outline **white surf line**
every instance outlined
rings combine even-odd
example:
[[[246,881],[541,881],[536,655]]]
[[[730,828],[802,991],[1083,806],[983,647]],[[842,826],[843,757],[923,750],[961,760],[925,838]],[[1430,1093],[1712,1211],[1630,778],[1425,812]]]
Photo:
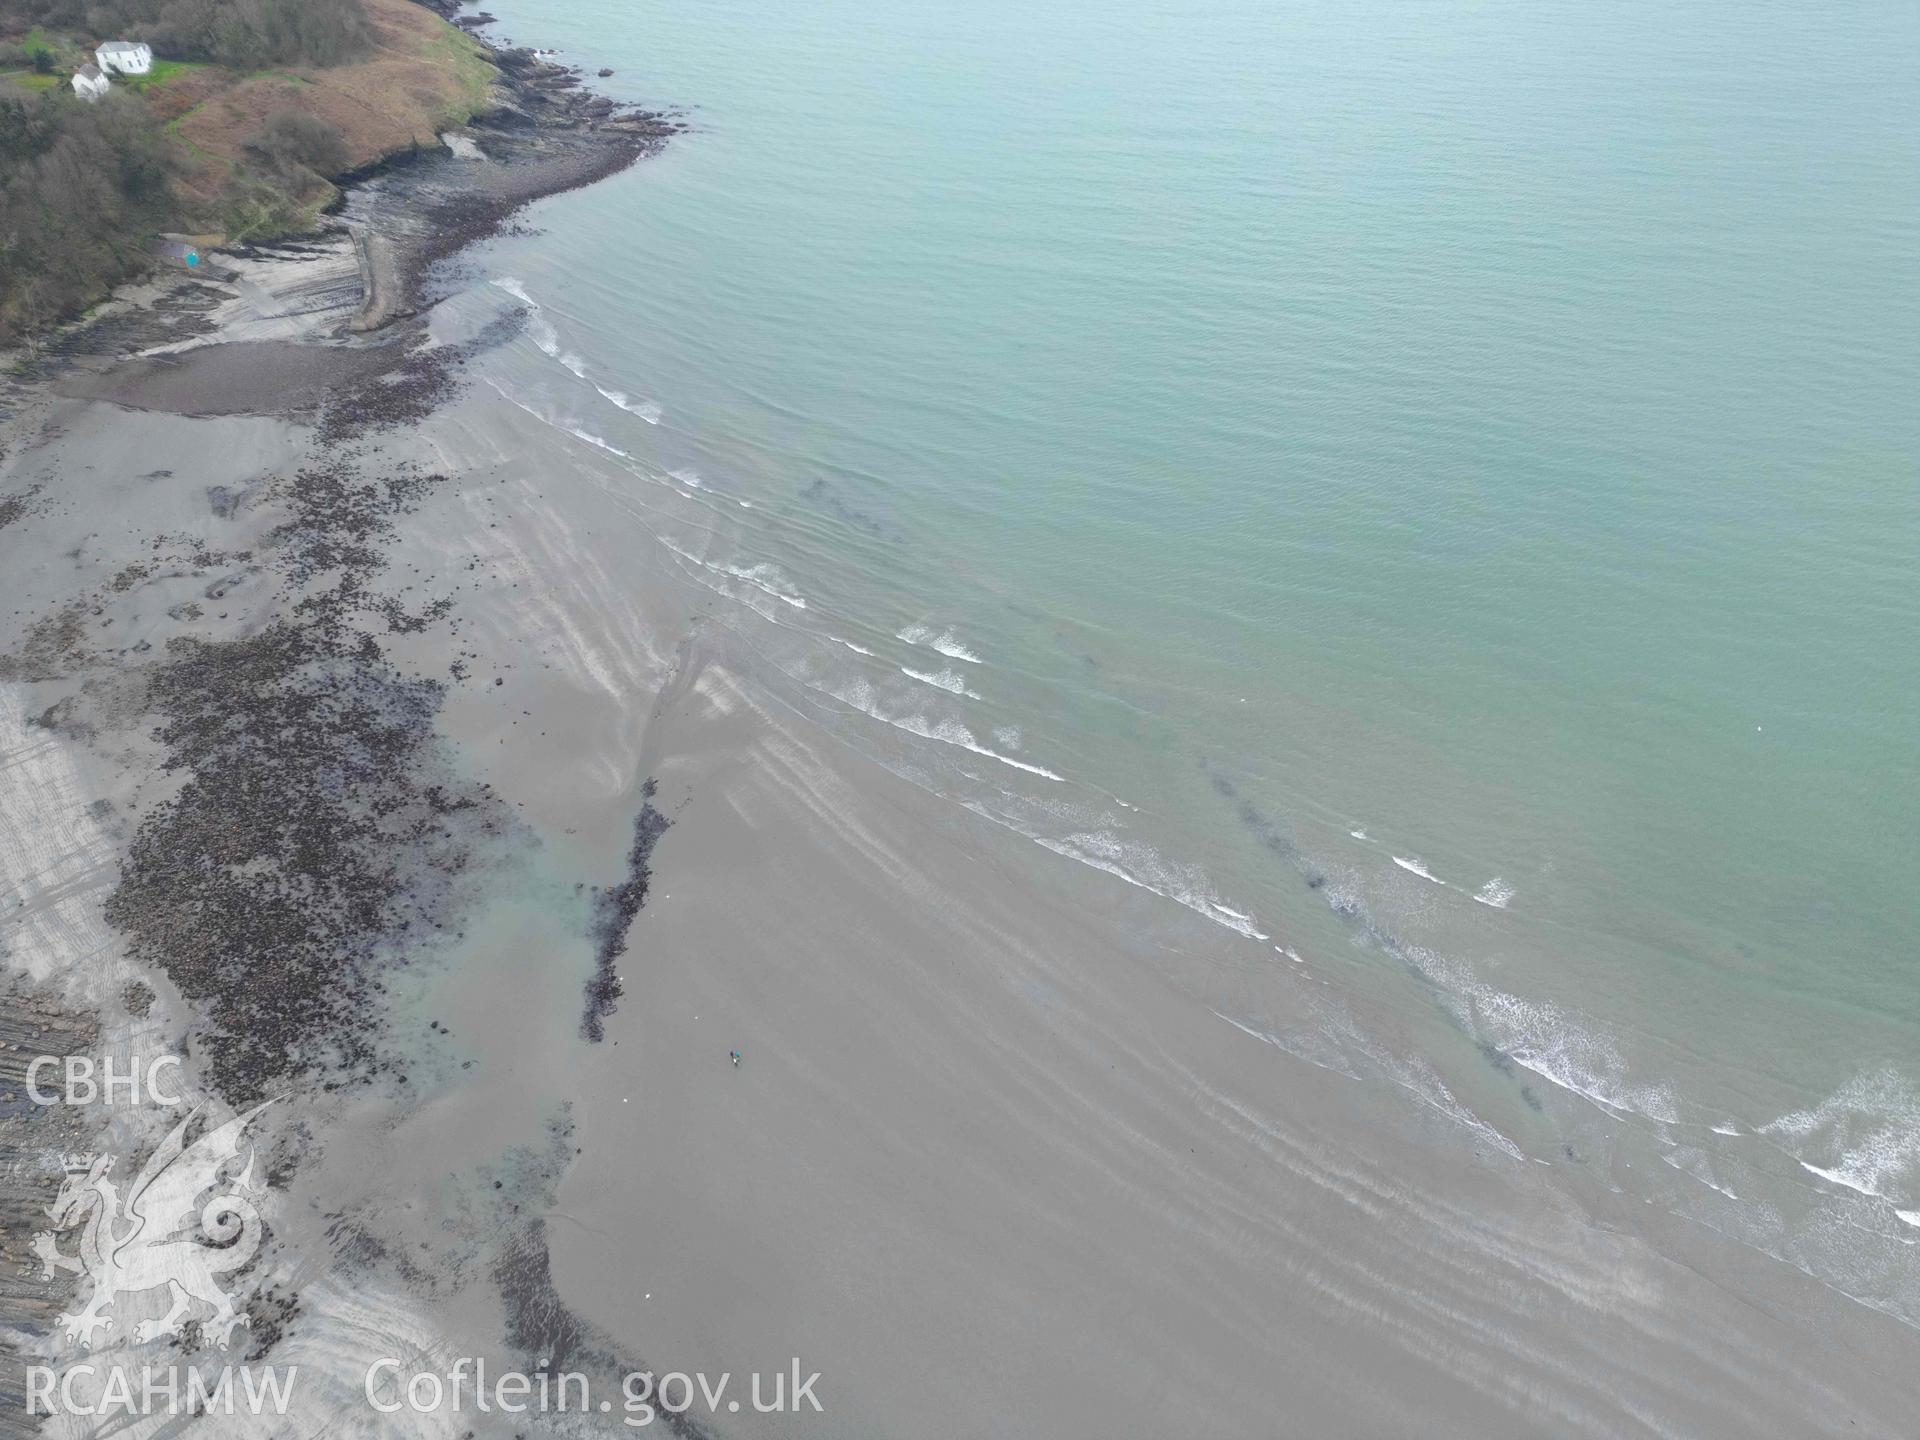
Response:
[[[515,276],[494,277],[492,284],[525,304],[530,310],[528,332],[537,347],[582,382],[591,386],[602,398],[651,425],[659,425],[663,415],[662,406],[651,400],[636,400],[625,392],[606,388],[593,379],[586,363],[578,354],[563,347],[557,330],[546,316],[543,306],[535,300]]]
[[[1430,882],[1445,887],[1449,883],[1432,874],[1425,866],[1425,862],[1417,857],[1410,858],[1391,855],[1392,862],[1398,867]]]
[[[1490,908],[1505,910],[1516,893],[1514,888],[1498,876],[1494,876],[1479,891],[1473,894],[1472,899],[1477,902]]]
[[[613,457],[619,469],[642,481],[693,503],[717,523],[695,526],[708,540],[719,541],[718,520],[729,505],[751,510],[759,508],[752,503],[703,482],[687,490],[680,476],[674,471],[654,472],[628,453],[561,420],[546,414],[510,391],[492,376],[485,376],[486,383],[504,399],[551,430],[573,438]],[[589,474],[588,481],[630,514],[664,517],[680,525],[692,523],[685,516],[642,501],[605,483],[602,478]],[[658,539],[660,530],[649,530]],[[860,653],[873,654],[861,647]]]
[[[1044,767],[1014,758],[981,745],[970,729],[956,721],[944,721],[936,725],[921,715],[894,717],[879,713],[876,698],[866,680],[856,680],[857,692],[866,691],[865,702],[808,680],[798,682],[811,692],[829,699],[853,712],[908,734],[995,760],[1002,764],[1056,783],[1068,783],[1065,776]]]
[[[1815,1165],[1804,1160],[1797,1160],[1798,1164],[1805,1170],[1833,1184],[1862,1195],[1878,1199],[1886,1199],[1882,1192],[1867,1183],[1852,1178],[1841,1172],[1839,1168],[1827,1168]]]
[[[567,424],[545,414],[489,376],[484,381],[505,400],[556,433],[576,440],[614,458],[617,468],[639,480],[692,502],[714,519],[725,513],[720,503],[728,497],[704,487],[697,493],[688,493],[670,479],[650,471],[631,456],[598,439],[584,435]],[[659,517],[684,526],[691,523],[685,515],[648,502],[631,492],[617,489],[598,475],[583,471],[586,480],[619,508],[647,523]],[[693,526],[712,541],[720,538],[714,526]],[[648,523],[647,533],[657,538],[660,532]],[[734,501],[745,508],[748,502]]]
[[[1217,1010],[1212,1010],[1211,1013],[1243,1033],[1264,1043],[1278,1047],[1278,1041],[1266,1033],[1254,1029]]]
[[[900,628],[895,637],[906,643],[931,649],[948,658],[976,665],[984,664],[982,658],[968,646],[962,642],[950,627],[937,631],[925,624],[914,624]]]
[[[1268,943],[1272,936],[1259,930],[1252,916],[1232,910],[1204,894],[1182,892],[1165,884],[1142,879],[1114,858],[1075,847],[1072,841],[1090,838],[1101,839],[1106,837],[1078,835],[1064,839],[1030,834],[1008,825],[1012,829],[1048,850],[1093,869],[1113,875],[1129,884],[1172,901],[1213,923],[1251,940]]]
[[[921,672],[906,666],[899,666],[900,672],[910,678],[950,694],[976,700],[984,698],[978,693],[968,688],[960,674],[951,670],[943,670],[939,672]]]
[[[1437,1094],[1414,1083],[1377,1057],[1370,1055],[1378,1076],[1408,1095],[1418,1104],[1439,1114],[1472,1133],[1477,1134],[1515,1161],[1523,1161],[1528,1158],[1518,1145],[1460,1101],[1437,1075],[1429,1071],[1418,1078],[1434,1087]],[[1330,1066],[1294,1050],[1272,1035],[1252,1028],[1217,1010],[1209,1009],[1211,1013],[1243,1033],[1316,1067],[1355,1081],[1364,1079],[1350,1070]]]
[[[935,786],[914,771],[898,769],[883,756],[864,751],[831,729],[821,727],[824,735],[939,801],[955,805],[1012,834],[1066,859],[1111,875],[1177,905],[1243,938],[1270,944],[1271,937],[1253,928],[1253,921],[1236,922],[1183,897],[1134,876],[1118,866],[1062,847],[1027,831],[975,799],[958,796]],[[835,692],[776,663],[760,649],[752,637],[722,618],[720,622],[780,674],[795,682],[805,694],[922,738],[941,739],[878,715]],[[981,747],[958,745],[955,741],[941,740],[1050,780],[1106,794],[1081,782]],[[811,725],[819,723],[790,699],[770,690],[767,697]],[[1299,957],[1289,950],[1282,952],[1298,962]],[[1238,914],[1219,905],[1229,915]]]
[[[795,609],[808,610],[808,600],[796,591],[782,571],[767,563],[757,563],[743,567],[723,561],[709,561],[689,552],[664,535],[655,535],[658,543],[688,562],[715,574],[728,576],[744,583]]]
[[[1516,893],[1515,889],[1498,876],[1493,877],[1475,892],[1435,875],[1421,858],[1390,855],[1393,864],[1403,870],[1440,887],[1457,890],[1470,896],[1474,901],[1492,909],[1505,910]],[[1367,839],[1360,831],[1351,831],[1354,838]]]

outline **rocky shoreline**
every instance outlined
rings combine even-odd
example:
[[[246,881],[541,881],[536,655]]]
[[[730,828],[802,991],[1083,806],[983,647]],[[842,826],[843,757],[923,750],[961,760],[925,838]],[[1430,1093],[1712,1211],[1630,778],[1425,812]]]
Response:
[[[499,49],[496,103],[443,148],[402,153],[359,175],[321,236],[210,254],[200,274],[164,274],[121,291],[86,321],[60,328],[0,375],[0,546],[14,564],[0,677],[22,705],[5,738],[18,787],[5,819],[7,991],[0,993],[0,1255],[6,1316],[0,1339],[0,1437],[39,1432],[24,1403],[25,1367],[59,1352],[60,1321],[86,1277],[40,1265],[36,1237],[75,1154],[117,1154],[131,1170],[177,1116],[28,1102],[24,1069],[37,1054],[184,1055],[194,1097],[218,1106],[294,1098],[270,1154],[277,1186],[292,1182],[313,1133],[391,1129],[445,1070],[444,1034],[396,1040],[388,978],[465,933],[489,874],[511,861],[518,835],[511,812],[453,765],[435,720],[447,693],[466,679],[452,593],[410,594],[386,575],[392,530],[447,479],[382,446],[450,395],[467,360],[519,331],[515,313],[463,344],[433,345],[421,316],[440,297],[439,267],[532,201],[601,180],[654,153],[682,126],[668,113],[618,107],[527,50]],[[455,1283],[394,1255],[338,1242],[341,1211],[270,1228],[246,1346],[249,1361],[279,1354],[295,1315],[326,1337],[329,1312],[280,1281],[317,1265],[359,1273],[353,1291],[382,1296],[396,1323]],[[511,1307],[540,1206],[567,1152],[554,1150],[518,1180],[473,1181],[459,1285],[496,1283]],[[193,426],[211,419],[252,449],[197,458]],[[408,640],[437,633],[432,674]],[[191,1329],[187,1357],[226,1363]],[[102,400],[121,408],[110,422],[75,408]]]
[[[432,265],[485,238],[527,203],[597,182],[656,152],[686,125],[675,112],[622,105],[585,88],[580,71],[542,59],[529,48],[493,45],[484,31],[492,17],[459,15],[464,0],[415,0],[490,47],[497,74],[488,108],[429,149],[407,148],[336,179],[343,197],[315,234],[208,251],[195,273],[169,268],[122,287],[85,318],[55,326],[15,352],[0,351],[0,420],[7,414],[6,392],[82,358],[118,358],[211,329],[181,331],[174,314],[194,311],[207,279],[227,274],[234,256],[285,254],[329,236],[344,236],[354,249],[362,294],[357,312],[339,333],[370,334],[418,312],[427,299],[422,285]]]
[[[450,147],[445,155],[401,154],[362,177],[362,188],[344,207],[361,257],[367,300],[351,328],[363,334],[414,312],[424,303],[422,284],[429,267],[492,233],[509,215],[530,201],[592,184],[654,153],[685,126],[670,113],[620,106],[583,88],[576,71],[544,61],[525,48],[506,48],[493,52],[500,74],[493,107],[460,132],[464,159]],[[444,14],[457,6],[430,5]]]

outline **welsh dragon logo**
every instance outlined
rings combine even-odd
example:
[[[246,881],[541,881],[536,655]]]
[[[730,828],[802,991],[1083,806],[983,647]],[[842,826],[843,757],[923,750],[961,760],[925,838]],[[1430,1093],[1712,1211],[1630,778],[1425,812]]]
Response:
[[[111,1177],[116,1157],[87,1155],[67,1157],[67,1179],[47,1211],[55,1228],[36,1234],[34,1248],[49,1278],[59,1271],[86,1272],[95,1287],[84,1309],[58,1317],[67,1339],[91,1348],[97,1330],[113,1335],[117,1318],[106,1313],[123,1298],[165,1287],[172,1297],[166,1314],[132,1326],[135,1343],[180,1334],[192,1318],[222,1351],[230,1346],[233,1329],[250,1324],[248,1315],[236,1311],[221,1287],[220,1277],[247,1264],[258,1248],[262,1225],[253,1201],[267,1188],[254,1180],[255,1152],[243,1132],[272,1100],[203,1131],[189,1144],[186,1136],[208,1107],[199,1105],[166,1136],[123,1195]],[[76,1255],[59,1251],[57,1235],[82,1226]],[[232,1172],[244,1148],[245,1160],[237,1175]]]

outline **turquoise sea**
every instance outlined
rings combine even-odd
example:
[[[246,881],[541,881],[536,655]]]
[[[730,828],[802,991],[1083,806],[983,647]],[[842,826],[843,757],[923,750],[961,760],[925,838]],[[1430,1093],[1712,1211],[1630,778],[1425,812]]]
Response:
[[[499,34],[556,49],[618,99],[685,107],[692,131],[625,176],[545,203],[479,257],[454,307],[534,306],[528,338],[487,362],[489,384],[561,430],[554,445],[659,498],[635,565],[671,564],[713,589],[819,722],[957,803],[1031,838],[1035,885],[1072,860],[1104,870],[1143,930],[1203,927],[1218,944],[1166,943],[1163,964],[1231,1021],[1333,1066],[1469,1111],[1507,1147],[1723,1230],[1920,1324],[1920,426],[1920,9],[1898,0],[1826,6],[1159,0],[949,6],[848,0],[495,0]]]

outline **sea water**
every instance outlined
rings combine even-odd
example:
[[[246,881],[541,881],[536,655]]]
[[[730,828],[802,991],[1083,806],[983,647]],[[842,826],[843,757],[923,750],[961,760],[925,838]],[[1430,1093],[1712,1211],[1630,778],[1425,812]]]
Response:
[[[691,131],[637,170],[530,211],[531,231],[484,249],[450,307],[529,307],[526,338],[483,363],[485,380],[636,500],[635,566],[670,566],[717,593],[814,719],[964,808],[1032,841],[1034,884],[1072,862],[1108,875],[1116,895],[1217,931],[1218,953],[1170,955],[1169,969],[1232,1025],[1411,1089],[1530,1157],[1599,1175],[1919,1321],[1920,921],[1920,8],[1894,0],[1823,7],[1119,0],[933,6],[896,0],[494,0],[502,33],[613,77],[592,82],[618,99],[684,106]]]

